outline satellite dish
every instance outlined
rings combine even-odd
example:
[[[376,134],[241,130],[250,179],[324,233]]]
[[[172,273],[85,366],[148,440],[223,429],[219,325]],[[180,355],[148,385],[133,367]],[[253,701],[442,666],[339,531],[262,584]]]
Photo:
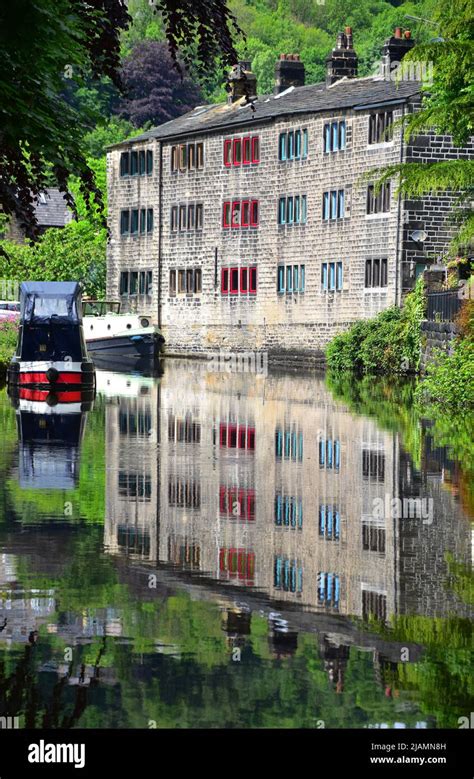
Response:
[[[427,240],[428,236],[427,232],[423,230],[415,230],[409,236],[413,241],[421,243],[425,242]]]

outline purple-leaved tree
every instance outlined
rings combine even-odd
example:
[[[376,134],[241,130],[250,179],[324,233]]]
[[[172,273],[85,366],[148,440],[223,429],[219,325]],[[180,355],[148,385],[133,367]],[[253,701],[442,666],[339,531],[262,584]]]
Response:
[[[150,40],[137,43],[128,57],[124,60],[121,75],[125,95],[120,101],[116,110],[119,115],[133,123],[137,128],[142,127],[148,122],[158,125],[173,119],[194,108],[201,100],[200,91],[183,69],[181,75],[175,66],[167,43]]]

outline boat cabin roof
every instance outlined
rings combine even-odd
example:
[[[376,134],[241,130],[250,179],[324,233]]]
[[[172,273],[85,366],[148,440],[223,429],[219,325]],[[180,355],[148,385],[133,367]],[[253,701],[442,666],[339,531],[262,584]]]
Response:
[[[81,303],[81,285],[77,282],[23,282],[20,286],[20,308],[22,321],[28,324],[79,324],[82,318]]]

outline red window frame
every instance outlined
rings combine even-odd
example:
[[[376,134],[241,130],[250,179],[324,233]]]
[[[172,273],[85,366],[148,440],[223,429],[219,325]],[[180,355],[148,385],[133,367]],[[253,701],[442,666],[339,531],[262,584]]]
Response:
[[[221,294],[229,294],[229,269],[227,268],[222,268],[221,271]]]
[[[257,266],[249,266],[249,294],[253,294],[253,295],[257,293]]]
[[[255,490],[247,490],[246,511],[246,516],[247,520],[253,521],[255,518]]]
[[[227,427],[228,434],[227,438],[228,444],[227,443],[228,448],[237,448],[237,424],[229,424]]]
[[[247,429],[245,425],[241,425],[239,426],[238,435],[238,448],[241,449],[246,449],[246,437]]]
[[[250,213],[251,209],[250,204],[250,200],[243,200],[241,203],[241,227],[250,227]],[[245,219],[245,209],[247,206],[247,219]]]
[[[223,157],[224,166],[228,167],[232,167],[232,139],[224,140]]]
[[[250,207],[250,227],[258,227],[259,223],[259,200],[252,200]]]
[[[237,295],[239,292],[239,267],[230,267],[229,270],[229,295]],[[233,284],[234,278],[236,283],[237,284]]]
[[[231,214],[231,226],[233,229],[237,229],[241,227],[240,218],[241,220],[241,201],[232,201]],[[238,210],[239,220],[236,224],[234,216],[237,211],[236,206],[238,206]]]
[[[227,514],[227,491],[225,486],[220,486],[219,495],[219,501],[220,513],[223,514]]]
[[[249,450],[255,450],[255,428],[250,428],[250,426],[247,430],[247,444],[246,448]]]
[[[248,293],[248,282],[249,276],[248,271],[248,267],[245,266],[240,268],[240,291],[243,295]],[[245,279],[245,285],[244,282],[244,277]]]
[[[229,216],[231,220],[232,218],[232,205],[231,201],[224,201],[223,206],[222,222],[224,230],[225,229],[227,229],[231,227],[231,221],[226,221],[226,210],[228,206],[229,208]]]
[[[260,162],[260,138],[259,136],[255,136],[253,137],[252,138],[252,163],[257,164]],[[256,146],[258,150],[258,151],[256,155],[255,150]]]
[[[252,142],[250,136],[245,136],[242,140],[242,161],[243,165],[248,165],[252,163]],[[248,154],[246,154],[246,146],[248,151]]]
[[[225,423],[221,423],[220,426],[220,447],[227,447],[227,426]]]
[[[233,141],[233,153],[232,158],[234,167],[235,166],[240,166],[242,163],[242,140],[239,138],[234,138]],[[237,148],[240,148],[240,161],[237,160],[237,153],[236,155]]]

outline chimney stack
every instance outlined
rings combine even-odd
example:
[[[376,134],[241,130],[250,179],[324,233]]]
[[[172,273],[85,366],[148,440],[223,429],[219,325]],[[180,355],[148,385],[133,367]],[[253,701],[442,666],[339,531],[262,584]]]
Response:
[[[297,87],[305,85],[305,68],[298,54],[280,54],[280,58],[277,62],[275,68],[275,84],[274,93],[279,94],[285,90],[292,86]]]
[[[234,103],[246,96],[250,99],[255,98],[257,94],[257,80],[255,75],[251,70],[251,65],[250,61],[239,61],[232,69],[228,77],[229,91],[228,103]]]
[[[389,78],[392,71],[396,69],[401,62],[406,53],[414,47],[415,42],[411,37],[411,31],[407,30],[402,34],[401,28],[396,27],[393,35],[385,41],[382,51],[382,74],[384,78]]]
[[[344,32],[339,33],[337,36],[336,46],[326,60],[326,85],[329,86],[344,77],[353,78],[357,76],[358,60],[356,53],[353,47],[353,36],[351,27],[346,27]]]

